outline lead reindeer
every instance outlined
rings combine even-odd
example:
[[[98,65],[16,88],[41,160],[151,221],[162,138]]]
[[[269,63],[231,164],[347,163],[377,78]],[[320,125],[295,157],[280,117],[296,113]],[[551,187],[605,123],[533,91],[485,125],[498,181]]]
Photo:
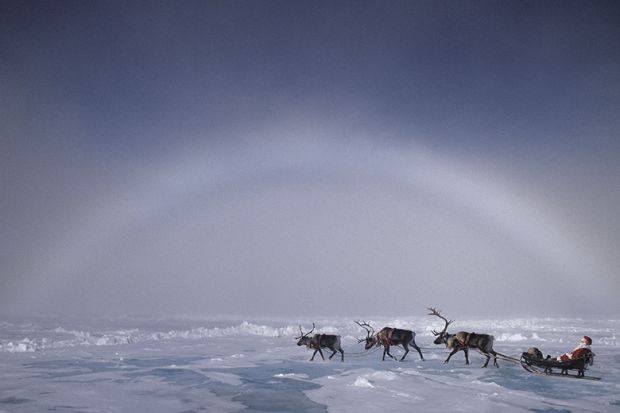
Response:
[[[420,349],[415,342],[415,332],[407,330],[389,327],[385,327],[376,334],[374,328],[369,324],[365,322],[361,323],[356,321],[358,325],[366,330],[367,334],[367,338],[358,340],[358,342],[365,342],[365,349],[368,350],[374,346],[384,346],[383,359],[384,362],[386,354],[395,360],[397,359],[389,352],[390,346],[402,345],[405,351],[405,352],[400,361],[404,360],[409,351],[409,345],[418,351],[421,359],[424,360],[422,353]]]
[[[301,327],[301,325],[299,326],[301,335],[295,339],[298,339],[297,345],[300,346],[305,345],[307,348],[315,350],[310,360],[313,361],[317,351],[321,356],[324,361],[325,360],[321,348],[328,348],[333,352],[329,357],[330,361],[337,352],[341,352],[341,361],[344,361],[344,352],[341,346],[340,335],[316,334],[312,337],[308,336],[315,330],[315,325],[313,322],[313,328],[308,333],[304,333]]]
[[[487,367],[491,356],[493,356],[495,367],[499,367],[497,361],[497,354],[493,349],[494,338],[492,335],[472,333],[461,331],[455,334],[451,334],[447,333],[447,328],[454,320],[449,321],[441,315],[439,311],[432,307],[428,307],[429,315],[434,315],[440,318],[445,322],[445,326],[441,332],[431,331],[437,337],[434,341],[434,344],[445,344],[448,349],[452,350],[444,363],[448,363],[451,357],[459,351],[463,351],[465,355],[466,365],[469,365],[468,355],[469,349],[476,349],[487,357],[485,364],[481,367]]]

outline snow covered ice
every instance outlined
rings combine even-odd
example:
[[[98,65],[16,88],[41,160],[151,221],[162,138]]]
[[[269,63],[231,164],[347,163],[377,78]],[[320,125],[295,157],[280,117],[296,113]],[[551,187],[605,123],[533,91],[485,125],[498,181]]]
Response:
[[[417,353],[411,351],[404,362],[381,361],[381,351],[365,351],[357,339],[366,336],[353,319],[223,320],[168,320],[118,319],[114,320],[0,319],[0,412],[250,412],[352,412],[363,411],[486,412],[620,412],[620,320],[584,319],[477,319],[456,321],[450,328],[494,334],[496,351],[516,358],[530,346],[538,347],[546,354],[557,355],[573,348],[583,334],[592,336],[595,361],[585,375],[601,377],[602,381],[594,381],[532,375],[516,364],[500,360],[500,368],[481,368],[485,357],[470,351],[470,365],[465,367],[463,353],[458,353],[446,365],[447,349],[433,344],[432,330],[441,327],[436,319],[429,317],[367,318],[376,328],[388,325],[417,331],[416,340],[427,360],[421,361]],[[323,362],[318,354],[313,362],[308,361],[313,352],[295,344],[300,324],[310,328],[316,322],[317,332],[341,334],[346,361],[340,363],[339,356]],[[396,348],[392,353],[398,357],[403,350]]]

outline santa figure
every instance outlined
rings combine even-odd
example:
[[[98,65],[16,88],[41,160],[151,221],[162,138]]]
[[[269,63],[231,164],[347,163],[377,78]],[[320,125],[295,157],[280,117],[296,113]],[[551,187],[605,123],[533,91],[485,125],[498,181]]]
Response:
[[[592,343],[592,339],[587,336],[583,336],[578,346],[573,350],[562,355],[556,358],[559,361],[564,362],[578,359],[584,356],[588,349],[589,350]]]

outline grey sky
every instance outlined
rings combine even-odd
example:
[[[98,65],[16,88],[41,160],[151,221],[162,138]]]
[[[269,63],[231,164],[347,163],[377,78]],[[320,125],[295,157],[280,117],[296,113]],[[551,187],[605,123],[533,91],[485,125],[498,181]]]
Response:
[[[420,314],[428,304],[473,315],[537,314],[541,315],[618,314],[620,222],[620,116],[620,9],[615,2],[251,2],[1,2],[0,7],[0,129],[2,139],[0,189],[0,313],[171,314],[179,315]]]

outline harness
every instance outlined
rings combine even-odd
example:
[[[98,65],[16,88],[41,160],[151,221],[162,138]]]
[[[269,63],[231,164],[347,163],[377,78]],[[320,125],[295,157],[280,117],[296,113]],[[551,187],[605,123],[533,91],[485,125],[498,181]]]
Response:
[[[321,342],[324,335],[325,334],[318,334],[314,337],[316,338],[316,342],[312,343],[312,339],[311,341],[311,345],[315,350],[319,350],[321,347]]]
[[[462,341],[457,339],[460,348],[465,348],[469,346],[469,343],[470,339],[475,333],[471,332],[473,333],[467,333],[464,340]]]
[[[381,344],[385,347],[392,345],[392,337],[394,330],[395,329],[390,329],[387,334],[383,335],[376,334]]]

